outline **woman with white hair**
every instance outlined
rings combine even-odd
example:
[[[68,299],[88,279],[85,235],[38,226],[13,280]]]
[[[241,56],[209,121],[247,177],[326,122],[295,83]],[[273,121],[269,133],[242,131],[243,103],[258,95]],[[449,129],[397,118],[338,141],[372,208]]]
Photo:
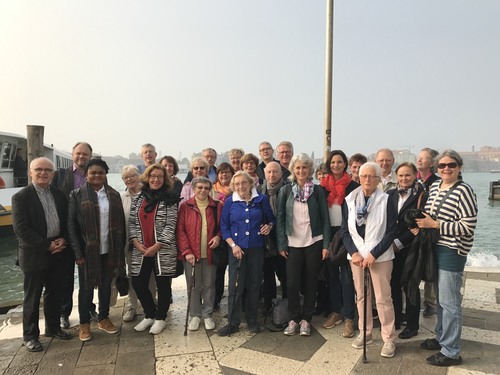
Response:
[[[343,243],[347,250],[351,266],[357,298],[357,303],[359,318],[360,335],[353,341],[352,346],[357,349],[363,348],[363,323],[366,318],[366,344],[373,343],[372,334],[373,325],[371,288],[367,287],[367,298],[364,302],[364,270],[368,269],[371,279],[381,326],[381,335],[384,342],[380,356],[388,358],[393,357],[395,353],[395,317],[390,285],[394,254],[392,244],[397,234],[397,210],[389,196],[377,187],[382,177],[382,169],[377,163],[369,162],[362,165],[359,172],[360,186],[350,193],[345,200],[347,209],[343,210],[343,219],[341,227]],[[367,315],[364,316],[363,303],[367,304]]]
[[[197,177],[208,177],[209,164],[204,158],[200,157],[194,157],[191,162],[190,171],[193,179]],[[195,196],[192,184],[190,179],[190,181],[185,182],[185,183],[180,194],[181,200],[181,204],[194,197]]]
[[[286,265],[288,296],[288,308],[291,319],[284,331],[285,335],[293,336],[299,327],[300,336],[310,336],[310,324],[315,307],[318,276],[323,261],[328,255],[328,247],[331,240],[331,232],[326,194],[323,188],[313,183],[312,179],[315,168],[313,159],[305,154],[297,154],[292,157],[289,168],[291,184],[287,184],[281,188],[278,199],[277,228],[277,238],[279,254],[286,258]],[[304,302],[301,308],[300,293],[302,281],[304,281],[303,291],[304,297]]]

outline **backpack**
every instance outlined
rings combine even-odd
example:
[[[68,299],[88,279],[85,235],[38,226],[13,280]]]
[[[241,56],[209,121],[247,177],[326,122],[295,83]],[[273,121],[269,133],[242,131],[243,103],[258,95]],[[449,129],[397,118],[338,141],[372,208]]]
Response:
[[[290,315],[288,309],[288,299],[282,299],[274,298],[272,301],[272,305],[266,314],[264,320],[264,325],[269,331],[274,332],[280,332],[284,330],[288,325],[290,319]],[[271,319],[271,323],[266,323],[269,318]]]

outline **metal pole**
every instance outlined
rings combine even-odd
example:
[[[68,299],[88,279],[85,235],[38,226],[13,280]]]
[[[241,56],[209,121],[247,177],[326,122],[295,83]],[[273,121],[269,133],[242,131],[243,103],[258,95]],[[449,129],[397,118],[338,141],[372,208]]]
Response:
[[[326,162],[327,159],[331,150],[332,120],[332,87],[333,65],[333,30],[334,8],[334,0],[326,0],[326,11],[327,14],[326,19],[326,68],[325,81],[325,103],[324,126],[325,130],[324,137],[324,161]]]

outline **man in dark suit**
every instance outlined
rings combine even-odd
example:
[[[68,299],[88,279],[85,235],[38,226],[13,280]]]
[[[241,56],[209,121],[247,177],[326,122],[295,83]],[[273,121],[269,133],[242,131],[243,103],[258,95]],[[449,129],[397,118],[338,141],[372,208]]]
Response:
[[[65,240],[67,216],[67,200],[63,192],[49,185],[54,175],[54,165],[49,159],[41,157],[33,160],[30,165],[30,175],[33,183],[22,189],[12,197],[13,228],[19,240],[18,260],[24,275],[23,326],[23,343],[28,351],[35,352],[44,350],[39,341],[40,331],[38,325],[40,300],[44,287],[44,297],[45,336],[66,340],[71,338],[71,334],[60,329],[60,287],[62,275],[61,271],[63,255],[67,250]]]
[[[51,184],[63,191],[68,200],[71,191],[81,187],[85,182],[85,174],[84,170],[92,156],[92,147],[86,142],[77,142],[72,150],[73,165],[67,168],[62,168],[56,171]],[[66,329],[70,327],[69,318],[71,314],[73,305],[74,277],[75,261],[74,256],[72,251],[66,251],[63,255],[63,266],[61,271],[63,274],[61,297],[62,298],[60,324],[62,328]],[[96,306],[92,303],[90,312],[93,320],[97,320]]]

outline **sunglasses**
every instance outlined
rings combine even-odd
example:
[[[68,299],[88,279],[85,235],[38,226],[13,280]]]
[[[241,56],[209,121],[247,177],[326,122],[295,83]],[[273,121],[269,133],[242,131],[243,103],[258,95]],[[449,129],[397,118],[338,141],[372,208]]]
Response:
[[[205,167],[203,166],[195,166],[194,165],[193,170],[205,170]]]
[[[452,163],[438,163],[437,166],[438,169],[443,169],[447,167],[451,169],[453,169],[457,167],[459,165],[455,162],[450,162]]]

